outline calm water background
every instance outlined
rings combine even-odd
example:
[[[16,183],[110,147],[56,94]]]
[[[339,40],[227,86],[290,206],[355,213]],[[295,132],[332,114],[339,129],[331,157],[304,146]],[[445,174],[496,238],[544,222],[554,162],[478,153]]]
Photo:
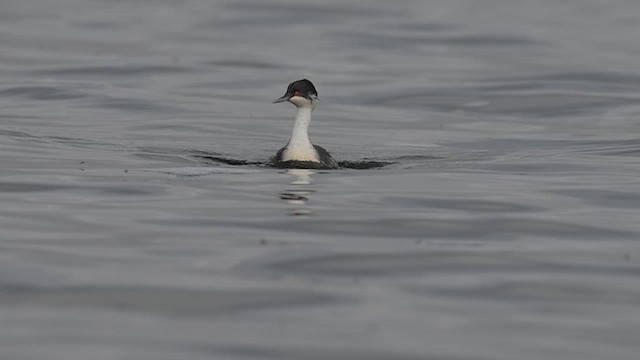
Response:
[[[637,359],[640,342],[640,1],[549,1],[473,0],[409,1],[224,1],[4,0],[0,6],[0,359],[457,359]],[[288,141],[294,110],[290,104],[270,104],[292,80],[305,77],[315,82],[321,99],[311,126],[311,138],[342,160],[395,162],[383,169],[310,172],[221,164],[197,158],[198,153],[249,161],[264,161]]]

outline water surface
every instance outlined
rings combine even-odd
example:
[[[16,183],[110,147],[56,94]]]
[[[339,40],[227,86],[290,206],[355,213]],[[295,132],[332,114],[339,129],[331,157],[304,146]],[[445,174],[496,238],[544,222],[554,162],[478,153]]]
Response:
[[[640,349],[640,245],[640,65],[640,3],[631,0],[519,1],[215,1],[15,0],[0,3],[0,324],[0,358],[7,359],[500,359],[635,359]],[[293,120],[293,106],[271,104],[292,80],[307,77],[315,83],[321,100],[314,114],[310,137],[346,166],[338,170],[275,169],[261,165],[286,143]],[[361,162],[386,166],[358,170]]]

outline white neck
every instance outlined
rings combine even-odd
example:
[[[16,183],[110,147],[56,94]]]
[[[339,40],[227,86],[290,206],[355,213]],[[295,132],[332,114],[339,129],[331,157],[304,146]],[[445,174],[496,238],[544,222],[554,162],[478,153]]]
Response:
[[[301,106],[297,108],[297,112],[294,125],[289,143],[292,145],[300,146],[311,145],[308,135],[308,130],[311,119],[311,114],[313,107],[309,105],[307,106]]]
[[[288,161],[292,160],[301,161],[311,161],[320,162],[317,153],[309,139],[308,134],[308,129],[311,118],[311,113],[313,109],[313,104],[305,104],[305,105],[297,107],[297,112],[293,129],[288,145],[287,145],[283,154],[283,161]]]

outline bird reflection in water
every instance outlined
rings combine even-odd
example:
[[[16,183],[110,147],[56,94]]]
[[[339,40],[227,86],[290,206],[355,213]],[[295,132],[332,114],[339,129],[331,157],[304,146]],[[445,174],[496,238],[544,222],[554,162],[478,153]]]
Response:
[[[280,193],[280,198],[291,205],[290,215],[297,216],[307,216],[313,214],[307,203],[309,200],[309,195],[315,192],[315,190],[307,189],[289,189]],[[312,175],[316,173],[314,171],[306,169],[288,169],[286,173],[293,176],[296,178],[288,184],[296,186],[303,186],[312,184]]]

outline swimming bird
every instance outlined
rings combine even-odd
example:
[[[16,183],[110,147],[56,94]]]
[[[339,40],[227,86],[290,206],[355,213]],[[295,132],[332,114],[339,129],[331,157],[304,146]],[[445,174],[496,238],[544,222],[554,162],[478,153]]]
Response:
[[[308,134],[308,129],[311,119],[311,114],[317,104],[318,98],[318,93],[312,83],[306,79],[302,79],[293,82],[288,85],[285,95],[275,100],[274,103],[278,103],[287,101],[296,106],[297,112],[293,128],[289,142],[274,155],[267,163],[282,167],[304,167],[308,164],[315,168],[337,168],[338,164],[331,156],[328,151],[317,145],[313,145],[310,140]]]

